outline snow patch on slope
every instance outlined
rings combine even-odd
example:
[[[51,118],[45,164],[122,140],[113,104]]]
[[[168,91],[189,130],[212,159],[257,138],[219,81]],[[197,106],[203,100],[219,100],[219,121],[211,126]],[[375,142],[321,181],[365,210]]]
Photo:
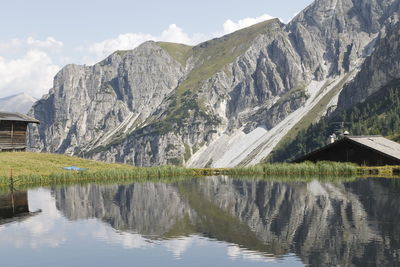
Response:
[[[223,134],[208,146],[201,149],[191,158],[187,165],[191,167],[214,167],[219,168],[234,167],[240,165],[249,166],[257,164],[267,157],[279,142],[297,123],[314,108],[324,96],[329,92],[341,81],[343,77],[339,77],[327,86],[327,80],[319,81],[312,81],[309,85],[306,90],[309,97],[305,105],[293,112],[277,125],[269,131],[263,127],[259,127],[246,135],[241,128],[230,135]]]
[[[283,137],[302,119],[317,105],[322,98],[334,88],[341,81],[343,77],[338,77],[335,81],[331,83],[328,87],[324,88],[325,83],[326,85],[326,80],[318,82],[314,81],[308,87],[307,91],[310,96],[305,105],[293,112],[279,124],[264,135],[258,143],[260,144],[251,151],[245,159],[242,165],[249,166],[254,165],[259,163],[268,156]]]
[[[227,150],[222,157],[219,158],[213,165],[213,167],[226,167],[224,166],[230,167],[234,164],[239,164],[243,157],[243,153],[247,151],[250,146],[254,147],[258,145],[257,141],[262,139],[268,131],[266,129],[259,127],[254,130],[248,134],[243,134],[238,140],[234,140],[234,142],[230,142],[230,144],[226,146]]]

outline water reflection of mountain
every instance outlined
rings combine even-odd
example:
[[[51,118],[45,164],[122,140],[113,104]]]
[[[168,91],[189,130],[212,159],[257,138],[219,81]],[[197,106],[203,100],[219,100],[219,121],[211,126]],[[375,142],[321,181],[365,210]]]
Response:
[[[389,180],[362,180],[352,183],[324,184],[319,182],[305,183],[286,183],[243,180],[233,180],[222,177],[205,179],[197,179],[171,185],[150,183],[107,187],[93,185],[84,187],[72,187],[55,190],[57,206],[68,219],[98,218],[108,223],[117,230],[135,232],[156,238],[165,238],[193,234],[198,234],[235,244],[247,249],[277,256],[292,252],[296,253],[304,262],[313,266],[396,266],[400,260],[399,250],[400,228],[397,224],[400,214],[398,207],[400,203],[400,186]]]
[[[146,236],[161,236],[168,232],[176,223],[184,218],[186,214],[190,215],[191,210],[186,202],[181,197],[176,187],[172,185],[147,183],[143,183],[125,186],[102,186],[92,185],[81,187],[72,187],[60,189],[55,191],[56,203],[58,209],[62,211],[67,218],[73,220],[89,218],[98,218],[108,223],[114,228],[118,230],[130,232],[136,232]]]

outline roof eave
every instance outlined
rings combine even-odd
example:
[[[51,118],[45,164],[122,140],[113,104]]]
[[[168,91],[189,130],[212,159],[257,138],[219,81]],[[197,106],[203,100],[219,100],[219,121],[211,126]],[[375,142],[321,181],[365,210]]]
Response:
[[[347,136],[333,143],[327,145],[300,157],[292,161],[294,163],[300,162],[304,161],[311,156],[327,149],[338,144],[347,140],[353,143],[361,146],[370,150],[374,151],[378,153],[394,160],[400,161],[400,158],[398,158],[372,147],[356,141],[352,139],[354,136]],[[380,135],[381,136],[374,136],[377,137],[384,137]]]

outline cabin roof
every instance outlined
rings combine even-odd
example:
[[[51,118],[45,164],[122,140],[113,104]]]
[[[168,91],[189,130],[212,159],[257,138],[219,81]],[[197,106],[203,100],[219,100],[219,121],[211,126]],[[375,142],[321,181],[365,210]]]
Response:
[[[355,142],[373,149],[390,156],[395,158],[400,159],[400,144],[398,143],[383,137],[384,136],[349,136],[347,138]]]
[[[18,113],[4,112],[0,112],[0,121],[18,121],[30,123],[35,123],[39,124],[40,122],[37,120],[33,118],[23,114],[16,112]]]
[[[343,142],[349,141],[374,150],[379,153],[384,154],[395,159],[400,160],[400,144],[384,137],[379,135],[373,136],[347,136],[333,143],[320,148],[301,157],[295,160],[294,162],[299,162],[312,155],[313,155],[337,145]]]

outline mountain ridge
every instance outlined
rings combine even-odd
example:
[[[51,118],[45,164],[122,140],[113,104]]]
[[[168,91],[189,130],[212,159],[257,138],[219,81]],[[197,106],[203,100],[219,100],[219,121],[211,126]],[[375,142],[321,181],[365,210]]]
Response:
[[[17,112],[25,114],[29,111],[32,106],[32,105],[38,100],[24,93],[18,93],[20,94],[16,94],[6,97],[0,98],[0,110],[2,111],[13,112]]]

